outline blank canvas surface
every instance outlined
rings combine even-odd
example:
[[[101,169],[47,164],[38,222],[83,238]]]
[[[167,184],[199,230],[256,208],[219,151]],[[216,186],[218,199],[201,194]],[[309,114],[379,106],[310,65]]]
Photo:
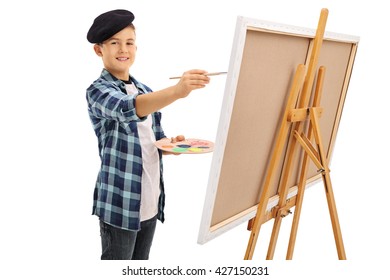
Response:
[[[257,204],[267,165],[276,135],[276,129],[281,120],[288,91],[297,65],[305,62],[309,40],[304,38],[291,38],[284,35],[252,31],[247,31],[246,40],[239,78],[224,156],[212,220],[212,226]],[[272,188],[276,190],[276,183]]]

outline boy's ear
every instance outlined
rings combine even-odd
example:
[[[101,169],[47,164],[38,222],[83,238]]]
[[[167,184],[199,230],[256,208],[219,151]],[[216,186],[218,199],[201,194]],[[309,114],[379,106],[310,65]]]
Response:
[[[95,44],[94,46],[94,50],[96,54],[100,57],[102,57],[102,55],[101,46],[99,44]]]

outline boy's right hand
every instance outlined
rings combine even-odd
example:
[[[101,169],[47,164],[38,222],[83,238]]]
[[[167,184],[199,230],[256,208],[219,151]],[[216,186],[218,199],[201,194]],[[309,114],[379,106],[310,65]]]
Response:
[[[203,88],[209,83],[210,79],[207,75],[206,77],[207,72],[203,70],[191,70],[184,73],[177,84],[162,90],[154,92],[151,94],[143,94],[137,95],[135,104],[136,112],[137,116],[141,118],[146,116],[163,108],[174,102],[178,99],[182,98],[187,97],[192,90],[196,89]]]
[[[183,98],[187,97],[192,90],[203,88],[210,82],[210,78],[204,74],[207,74],[207,71],[196,69],[192,70],[191,70],[184,72],[178,83],[176,84],[175,89],[175,94],[176,94],[178,98]]]

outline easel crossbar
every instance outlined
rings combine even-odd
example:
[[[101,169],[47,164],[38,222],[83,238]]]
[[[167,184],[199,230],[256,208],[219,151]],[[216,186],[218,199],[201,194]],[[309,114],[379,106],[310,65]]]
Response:
[[[320,161],[318,152],[316,151],[311,143],[307,137],[303,134],[304,133],[300,134],[296,131],[294,131],[294,135],[295,137],[304,149],[305,151],[309,156],[313,162],[317,167],[319,170],[323,170],[324,168]]]
[[[290,122],[300,122],[309,118],[309,108],[303,108],[301,109],[294,109],[290,111],[289,115],[287,120]],[[321,117],[323,112],[323,108],[318,108],[318,109],[316,112],[319,118],[320,117]]]

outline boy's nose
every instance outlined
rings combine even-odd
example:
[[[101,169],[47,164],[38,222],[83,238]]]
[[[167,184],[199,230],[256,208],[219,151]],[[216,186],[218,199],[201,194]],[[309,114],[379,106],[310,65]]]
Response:
[[[121,44],[120,47],[119,52],[124,53],[122,52],[127,52],[127,49],[125,44]]]

